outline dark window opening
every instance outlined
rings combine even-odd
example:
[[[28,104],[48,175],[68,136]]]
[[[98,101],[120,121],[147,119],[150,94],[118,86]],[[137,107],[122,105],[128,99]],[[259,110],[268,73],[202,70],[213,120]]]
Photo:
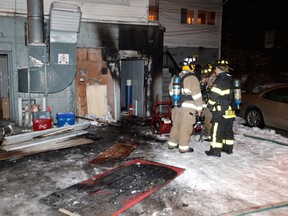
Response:
[[[280,89],[276,89],[268,92],[264,95],[264,98],[280,102],[288,103],[288,96],[287,91],[288,93],[288,88],[278,88]]]
[[[206,11],[198,11],[198,16],[197,23],[202,25],[206,24]]]
[[[215,12],[207,12],[207,25],[215,25]]]

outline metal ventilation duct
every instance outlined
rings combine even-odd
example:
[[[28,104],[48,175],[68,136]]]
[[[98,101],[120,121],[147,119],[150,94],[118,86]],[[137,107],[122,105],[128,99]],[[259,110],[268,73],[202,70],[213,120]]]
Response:
[[[18,76],[19,92],[45,93],[54,93],[62,91],[73,82],[76,72],[76,61],[77,39],[77,32],[79,32],[82,13],[79,6],[73,4],[58,2],[52,2],[50,10],[50,36],[49,53],[49,58],[47,58],[47,50],[46,44],[43,43],[43,18],[43,0],[27,0],[28,18],[33,25],[32,26],[28,25],[31,38],[29,41],[28,50],[29,62],[28,67],[18,69]]]
[[[81,13],[80,7],[78,6],[79,5],[60,2],[54,2],[51,4],[50,11],[50,31],[58,31],[71,32],[78,33],[80,29]]]
[[[44,35],[44,24],[43,5],[43,1],[37,0],[27,0],[27,4],[28,22],[28,43],[31,44],[37,44],[44,43],[44,39],[43,41]]]

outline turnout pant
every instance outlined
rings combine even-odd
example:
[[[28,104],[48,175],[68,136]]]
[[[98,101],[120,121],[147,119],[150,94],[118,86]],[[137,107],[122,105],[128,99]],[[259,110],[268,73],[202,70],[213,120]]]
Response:
[[[225,147],[225,149],[228,145],[228,148],[233,148],[234,142],[233,124],[234,118],[225,119],[224,117],[220,118],[219,119],[219,120],[212,123],[211,133],[212,139],[211,143],[211,147],[216,148],[221,148]],[[224,143],[224,147],[223,145]]]
[[[172,118],[173,124],[170,132],[169,143],[171,143],[178,144],[180,149],[185,149],[189,146],[189,142],[191,135],[193,131],[193,125],[195,124],[196,120],[196,111],[189,108],[183,107],[179,108],[175,106],[172,110]]]
[[[235,118],[231,118],[225,119],[224,117],[224,123],[223,127],[226,129],[223,131],[223,149],[233,149],[234,144],[234,140],[233,123]]]

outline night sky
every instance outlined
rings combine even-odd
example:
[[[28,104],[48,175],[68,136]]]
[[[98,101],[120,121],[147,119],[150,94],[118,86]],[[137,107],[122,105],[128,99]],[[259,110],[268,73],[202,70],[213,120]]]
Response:
[[[288,38],[288,30],[287,26],[288,22],[288,0],[277,0],[273,1],[265,0],[229,0],[224,1],[223,10],[222,41],[222,58],[226,58],[234,68],[234,73],[238,74],[238,75],[247,73],[252,74],[266,74],[280,77],[284,73],[288,73],[288,62],[287,58]],[[265,34],[270,31],[274,37],[272,48],[265,48]]]

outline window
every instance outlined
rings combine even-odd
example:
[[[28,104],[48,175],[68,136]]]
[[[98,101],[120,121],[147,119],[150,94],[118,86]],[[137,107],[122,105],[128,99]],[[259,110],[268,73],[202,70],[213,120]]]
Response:
[[[194,22],[194,11],[187,11],[187,24],[193,24]]]
[[[197,24],[202,25],[215,25],[216,12],[212,11],[199,10],[198,12],[197,23]],[[193,10],[189,10],[185,8],[181,8],[181,24],[195,24],[194,16],[194,12]]]
[[[274,47],[275,37],[275,31],[266,31],[265,34],[265,40],[264,44],[265,48],[272,48]]]
[[[194,24],[194,12],[193,10],[189,10],[185,8],[182,8],[181,11],[181,24]]]
[[[149,21],[155,21],[159,20],[159,7],[157,6],[149,6]]]
[[[215,12],[212,12],[208,11],[207,14],[207,25],[215,25]]]
[[[198,16],[197,23],[202,25],[206,24],[206,11],[198,11]]]
[[[282,88],[281,88],[273,90],[268,92],[263,95],[264,98],[280,102],[288,103],[288,96],[287,91],[288,93],[288,88],[284,88],[286,87]]]

